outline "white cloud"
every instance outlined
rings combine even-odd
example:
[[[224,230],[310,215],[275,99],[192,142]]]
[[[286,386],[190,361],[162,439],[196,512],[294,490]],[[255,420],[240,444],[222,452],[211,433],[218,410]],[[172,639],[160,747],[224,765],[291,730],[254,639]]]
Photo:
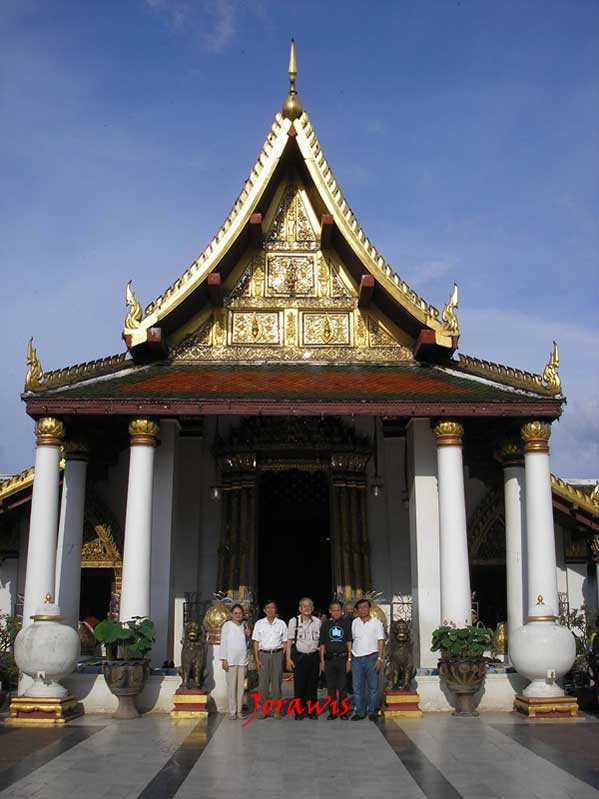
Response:
[[[148,7],[166,21],[169,26],[176,32],[193,34],[206,49],[215,52],[220,52],[231,42],[237,31],[239,19],[241,15],[241,9],[239,0],[198,0],[190,2],[183,0],[145,0]]]

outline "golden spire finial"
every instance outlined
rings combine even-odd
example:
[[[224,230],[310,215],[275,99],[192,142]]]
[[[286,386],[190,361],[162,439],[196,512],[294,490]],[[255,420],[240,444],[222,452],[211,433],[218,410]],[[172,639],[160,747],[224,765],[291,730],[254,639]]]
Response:
[[[289,94],[296,94],[295,83],[297,72],[297,67],[294,38],[291,39],[289,62],[288,70],[289,76]]]
[[[559,366],[560,364],[558,346],[554,340],[553,345],[553,349],[549,357],[549,360],[544,369],[543,374],[543,380],[548,390],[555,394],[561,393],[561,380],[558,373]]]
[[[127,313],[124,325],[125,330],[133,330],[139,328],[142,318],[142,310],[131,287],[131,279],[126,286],[126,304],[129,309]]]
[[[599,482],[598,480],[592,491],[590,495],[590,499],[593,504],[598,505],[599,505]]]
[[[300,117],[303,112],[302,106],[297,94],[295,83],[297,74],[297,65],[294,38],[291,39],[289,62],[288,70],[289,78],[289,93],[282,107],[282,116],[292,121]]]
[[[455,310],[458,306],[459,302],[458,284],[454,283],[454,287],[448,302],[445,306],[442,313],[442,319],[445,324],[445,328],[450,335],[459,335],[459,325]]]
[[[27,350],[27,364],[29,368],[26,375],[25,382],[25,391],[34,391],[40,388],[40,385],[43,378],[43,370],[40,362],[37,356],[36,350],[33,346],[33,336],[29,340]]]
[[[49,593],[47,593],[44,602],[44,604],[52,604],[52,595]]]

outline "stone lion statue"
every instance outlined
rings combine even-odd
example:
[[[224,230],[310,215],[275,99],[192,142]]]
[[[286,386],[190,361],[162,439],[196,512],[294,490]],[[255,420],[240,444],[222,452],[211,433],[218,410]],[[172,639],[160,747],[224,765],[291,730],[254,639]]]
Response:
[[[390,626],[388,639],[386,645],[386,665],[385,676],[391,690],[410,690],[412,682],[416,673],[412,649],[411,626],[409,622],[400,619],[392,622]]]
[[[182,687],[188,689],[200,689],[203,685],[205,678],[205,667],[206,663],[205,648],[205,635],[202,626],[196,622],[189,622],[185,625],[184,632],[184,636],[182,640],[181,667],[180,672],[182,679]]]

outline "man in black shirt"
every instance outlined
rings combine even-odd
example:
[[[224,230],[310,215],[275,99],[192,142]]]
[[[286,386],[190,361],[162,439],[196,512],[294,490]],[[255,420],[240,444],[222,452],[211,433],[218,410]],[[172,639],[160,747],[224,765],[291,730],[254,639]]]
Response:
[[[319,644],[320,654],[320,670],[325,672],[328,696],[331,700],[331,709],[327,718],[332,720],[338,717],[342,719],[348,719],[349,715],[346,694],[346,677],[351,668],[351,619],[343,617],[343,605],[337,600],[333,600],[329,606],[329,612],[330,618],[321,625]]]

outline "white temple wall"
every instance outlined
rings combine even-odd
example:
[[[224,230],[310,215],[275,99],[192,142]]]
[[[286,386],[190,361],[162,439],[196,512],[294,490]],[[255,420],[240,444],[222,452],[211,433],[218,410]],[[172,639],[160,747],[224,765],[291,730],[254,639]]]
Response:
[[[29,535],[29,517],[26,515],[20,519],[19,534],[19,547],[18,560],[17,581],[16,592],[18,597],[24,597],[26,572],[27,555]]]
[[[120,452],[117,461],[107,469],[106,478],[94,482],[93,489],[108,507],[117,520],[124,534],[125,524],[129,466],[129,448],[127,447]]]
[[[7,557],[0,561],[0,615],[14,615],[17,597],[18,566],[19,564],[18,558]]]
[[[411,594],[409,514],[404,465],[406,438],[385,438],[381,436],[379,440],[379,476],[382,481],[383,492],[376,498],[369,489],[367,502],[372,581],[373,590],[382,592],[386,600],[391,600],[395,594]],[[369,463],[369,482],[374,475],[374,462]]]
[[[564,532],[562,527],[554,521],[556,553],[557,589],[559,593],[568,594],[567,570],[565,560],[564,537]],[[528,597],[529,605],[533,605],[536,601],[536,597]]]
[[[161,420],[160,425],[160,444],[155,453],[152,505],[151,555],[150,615],[155,625],[156,640],[152,652],[152,656],[155,666],[172,657],[173,604],[171,588],[172,549],[175,508],[175,490],[177,470],[177,452],[179,437],[179,423],[175,420]]]
[[[440,623],[440,580],[439,525],[436,446],[429,419],[412,419],[408,425],[408,473],[411,570],[413,609],[413,618],[417,620],[413,634],[420,667],[436,667],[438,656],[430,651],[432,632]]]
[[[172,657],[176,665],[180,665],[181,642],[183,630],[183,605],[185,592],[192,592],[198,590],[198,571],[201,528],[201,486],[203,481],[202,458],[202,437],[181,437],[178,442],[175,475],[173,542],[171,577],[171,611],[173,620],[172,635]]]

